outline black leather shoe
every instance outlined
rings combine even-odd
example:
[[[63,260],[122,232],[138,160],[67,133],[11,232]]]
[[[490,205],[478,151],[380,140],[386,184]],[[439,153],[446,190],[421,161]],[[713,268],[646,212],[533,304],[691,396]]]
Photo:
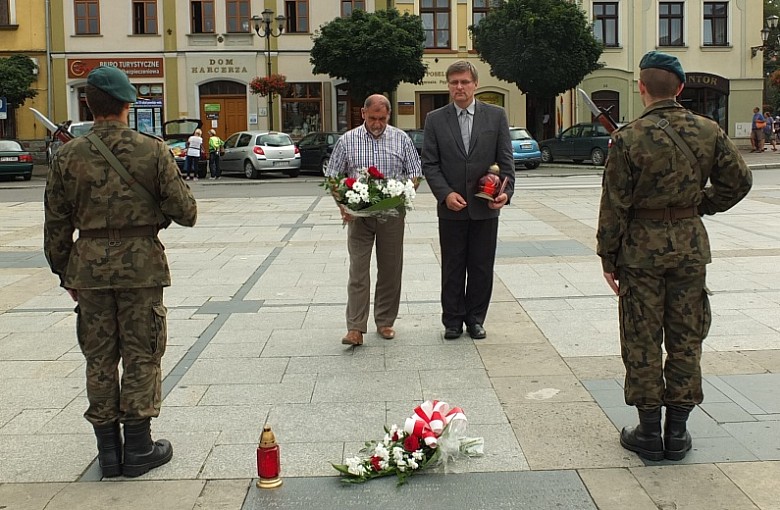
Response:
[[[463,331],[461,327],[447,327],[445,329],[444,338],[449,340],[452,339],[456,339],[461,336]]]
[[[482,325],[477,323],[467,326],[468,332],[472,339],[482,339],[486,338],[486,331]]]

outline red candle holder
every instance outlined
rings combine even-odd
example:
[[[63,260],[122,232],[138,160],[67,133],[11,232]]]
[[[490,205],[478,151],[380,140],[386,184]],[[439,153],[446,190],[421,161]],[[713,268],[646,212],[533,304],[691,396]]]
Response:
[[[275,488],[281,486],[283,482],[280,477],[280,454],[279,445],[276,443],[275,436],[269,425],[265,425],[260,439],[260,443],[257,449],[257,466],[258,478],[257,487],[263,489]]]
[[[500,169],[496,163],[490,166],[488,173],[483,176],[478,182],[477,189],[475,196],[486,200],[494,201],[497,196],[503,192],[506,184],[506,177],[503,183],[499,177]]]

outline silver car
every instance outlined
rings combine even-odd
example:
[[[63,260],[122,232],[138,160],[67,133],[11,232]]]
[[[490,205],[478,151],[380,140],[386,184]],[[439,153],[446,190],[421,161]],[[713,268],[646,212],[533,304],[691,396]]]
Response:
[[[224,146],[224,154],[220,160],[220,166],[223,173],[234,172],[244,173],[247,178],[256,179],[260,172],[282,172],[291,177],[296,177],[300,174],[301,159],[299,151],[288,134],[279,132],[257,131],[241,131],[233,134],[226,139]]]

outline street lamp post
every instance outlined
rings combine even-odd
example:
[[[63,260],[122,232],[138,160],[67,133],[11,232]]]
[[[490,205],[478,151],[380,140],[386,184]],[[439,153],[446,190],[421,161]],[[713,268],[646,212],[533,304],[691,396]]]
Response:
[[[258,36],[265,39],[266,55],[266,79],[270,78],[271,74],[271,52],[270,41],[271,37],[278,37],[282,35],[286,18],[282,14],[273,18],[274,12],[270,9],[265,9],[260,17],[256,15],[251,18],[254,24],[254,29]],[[273,131],[273,90],[268,93],[268,108],[269,130]],[[276,30],[271,26],[274,19],[277,24]]]
[[[755,46],[751,47],[751,58],[756,57],[758,51],[765,51],[772,48],[769,46],[767,46],[768,39],[771,31],[777,27],[780,19],[777,15],[771,15],[766,18],[766,26],[760,31],[762,40],[762,44],[759,46]],[[780,36],[778,36],[778,43],[780,43]]]

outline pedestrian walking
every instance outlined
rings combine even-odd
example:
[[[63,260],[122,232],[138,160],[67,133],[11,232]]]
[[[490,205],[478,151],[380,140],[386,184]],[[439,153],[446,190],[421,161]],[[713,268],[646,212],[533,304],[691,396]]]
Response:
[[[766,121],[764,117],[761,113],[759,107],[754,107],[751,125],[751,133],[750,137],[751,145],[751,152],[763,152],[764,148],[764,128],[766,124]]]
[[[706,266],[711,260],[710,245],[705,227],[700,217],[726,211],[746,196],[752,185],[752,175],[735,145],[714,121],[686,110],[676,100],[685,85],[685,72],[676,57],[651,50],[640,60],[639,93],[645,109],[638,119],[614,131],[604,174],[597,234],[597,250],[608,286],[619,296],[619,313],[621,352],[626,371],[624,391],[625,403],[638,409],[639,426],[623,428],[620,437],[621,446],[649,460],[682,460],[691,448],[692,440],[687,428],[688,413],[703,400],[700,360],[703,340],[708,334],[711,318],[708,291],[705,285]],[[663,437],[661,431],[662,406],[665,410]],[[664,362],[662,344],[667,354]]]
[[[163,246],[157,236],[159,229],[168,227],[172,221],[185,226],[195,225],[197,212],[196,201],[181,177],[170,150],[162,140],[130,129],[127,124],[130,104],[136,102],[136,90],[125,73],[115,67],[98,67],[88,74],[85,99],[95,119],[92,133],[64,144],[54,157],[47,179],[45,194],[44,250],[49,265],[71,297],[76,303],[78,343],[86,360],[86,385],[89,404],[84,416],[92,425],[97,438],[99,463],[104,477],[125,476],[136,477],[171,460],[174,451],[168,440],[151,441],[150,419],[159,415],[161,399],[161,360],[167,344],[166,308],[163,303],[163,287],[170,285],[170,274]],[[122,360],[121,382],[117,367]],[[74,230],[78,230],[78,240],[73,240]],[[124,441],[120,432],[123,423]]]
[[[477,339],[486,338],[484,323],[492,295],[493,273],[498,231],[498,220],[501,208],[508,204],[513,193],[515,172],[512,147],[506,114],[502,108],[478,101],[474,97],[478,84],[478,74],[472,63],[462,60],[450,65],[445,73],[452,103],[428,113],[425,124],[422,154],[423,172],[437,203],[437,209],[442,271],[441,280],[442,321],[445,339],[457,339],[462,335],[464,322],[471,337]],[[499,166],[501,179],[507,178],[507,187],[492,201],[476,197],[478,182],[495,162]]]
[[[352,216],[344,205],[339,204],[342,219],[347,223],[347,238],[349,257],[349,273],[346,317],[347,333],[342,339],[342,344],[356,346],[363,344],[363,335],[367,330],[370,302],[370,266],[373,248],[376,244],[377,276],[374,295],[374,318],[378,334],[387,340],[395,337],[394,323],[397,317],[400,304],[403,261],[403,246],[405,223],[405,212],[400,210],[398,216],[385,218]],[[388,179],[413,180],[416,186],[422,174],[419,156],[412,141],[404,131],[389,125],[391,106],[389,101],[384,95],[374,94],[365,100],[361,113],[364,123],[341,136],[334,147],[326,173],[329,178],[343,175],[356,178],[360,170],[374,166]]]

